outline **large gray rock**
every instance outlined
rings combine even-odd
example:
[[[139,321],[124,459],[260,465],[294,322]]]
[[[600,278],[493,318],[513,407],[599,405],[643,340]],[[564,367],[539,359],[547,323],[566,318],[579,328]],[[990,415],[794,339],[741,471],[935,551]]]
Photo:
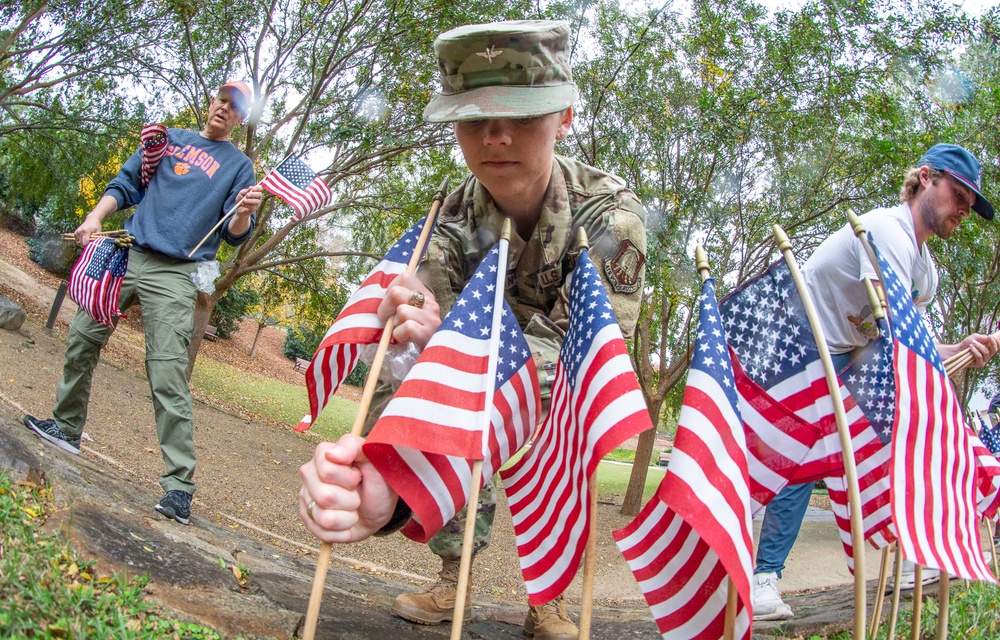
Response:
[[[0,328],[11,331],[18,331],[21,327],[26,318],[26,312],[16,303],[5,297],[0,294]]]

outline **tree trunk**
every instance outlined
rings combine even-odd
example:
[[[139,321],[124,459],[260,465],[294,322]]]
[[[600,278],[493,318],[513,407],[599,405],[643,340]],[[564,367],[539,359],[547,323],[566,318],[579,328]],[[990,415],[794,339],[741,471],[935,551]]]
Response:
[[[258,346],[259,340],[266,325],[265,321],[258,324],[257,331],[253,342],[252,347],[249,353],[249,358],[252,359],[254,358]]]
[[[187,378],[190,379],[201,344],[203,340],[205,329],[209,323],[211,313],[221,294],[218,290],[214,294],[210,296],[199,291],[194,314],[194,324],[192,338],[188,348],[189,362],[187,372]]]
[[[629,516],[636,516],[641,509],[643,502],[643,494],[650,461],[656,437],[656,427],[654,422],[654,427],[640,434],[627,490],[623,500],[621,514]]]

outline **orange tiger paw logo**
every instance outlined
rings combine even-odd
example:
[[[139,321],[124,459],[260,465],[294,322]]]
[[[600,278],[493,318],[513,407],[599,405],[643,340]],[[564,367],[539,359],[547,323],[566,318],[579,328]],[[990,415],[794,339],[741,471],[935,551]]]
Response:
[[[182,162],[178,163],[174,166],[174,172],[178,175],[183,175],[187,174],[190,170],[190,164]]]

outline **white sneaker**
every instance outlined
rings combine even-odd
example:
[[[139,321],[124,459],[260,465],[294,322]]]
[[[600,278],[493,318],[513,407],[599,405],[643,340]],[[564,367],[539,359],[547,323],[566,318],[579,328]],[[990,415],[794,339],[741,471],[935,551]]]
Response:
[[[783,620],[793,617],[792,609],[784,603],[777,588],[778,577],[775,572],[766,572],[753,575],[751,586],[751,602],[754,620],[765,621]]]
[[[904,560],[901,573],[900,582],[900,590],[910,590],[914,588],[915,584],[915,565],[912,561]],[[940,578],[940,570],[936,568],[923,567],[922,572],[922,585],[927,586],[938,582]],[[888,585],[890,589],[893,587],[893,580],[890,579]]]

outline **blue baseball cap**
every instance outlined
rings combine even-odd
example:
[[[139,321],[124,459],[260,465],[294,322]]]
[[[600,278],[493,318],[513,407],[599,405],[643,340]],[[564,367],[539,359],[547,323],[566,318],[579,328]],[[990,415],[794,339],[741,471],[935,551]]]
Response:
[[[972,209],[985,219],[991,221],[994,217],[994,211],[992,205],[981,192],[981,183],[982,175],[980,162],[966,150],[958,145],[941,143],[934,145],[922,156],[918,163],[918,167],[926,166],[943,171],[973,191],[977,197]]]

